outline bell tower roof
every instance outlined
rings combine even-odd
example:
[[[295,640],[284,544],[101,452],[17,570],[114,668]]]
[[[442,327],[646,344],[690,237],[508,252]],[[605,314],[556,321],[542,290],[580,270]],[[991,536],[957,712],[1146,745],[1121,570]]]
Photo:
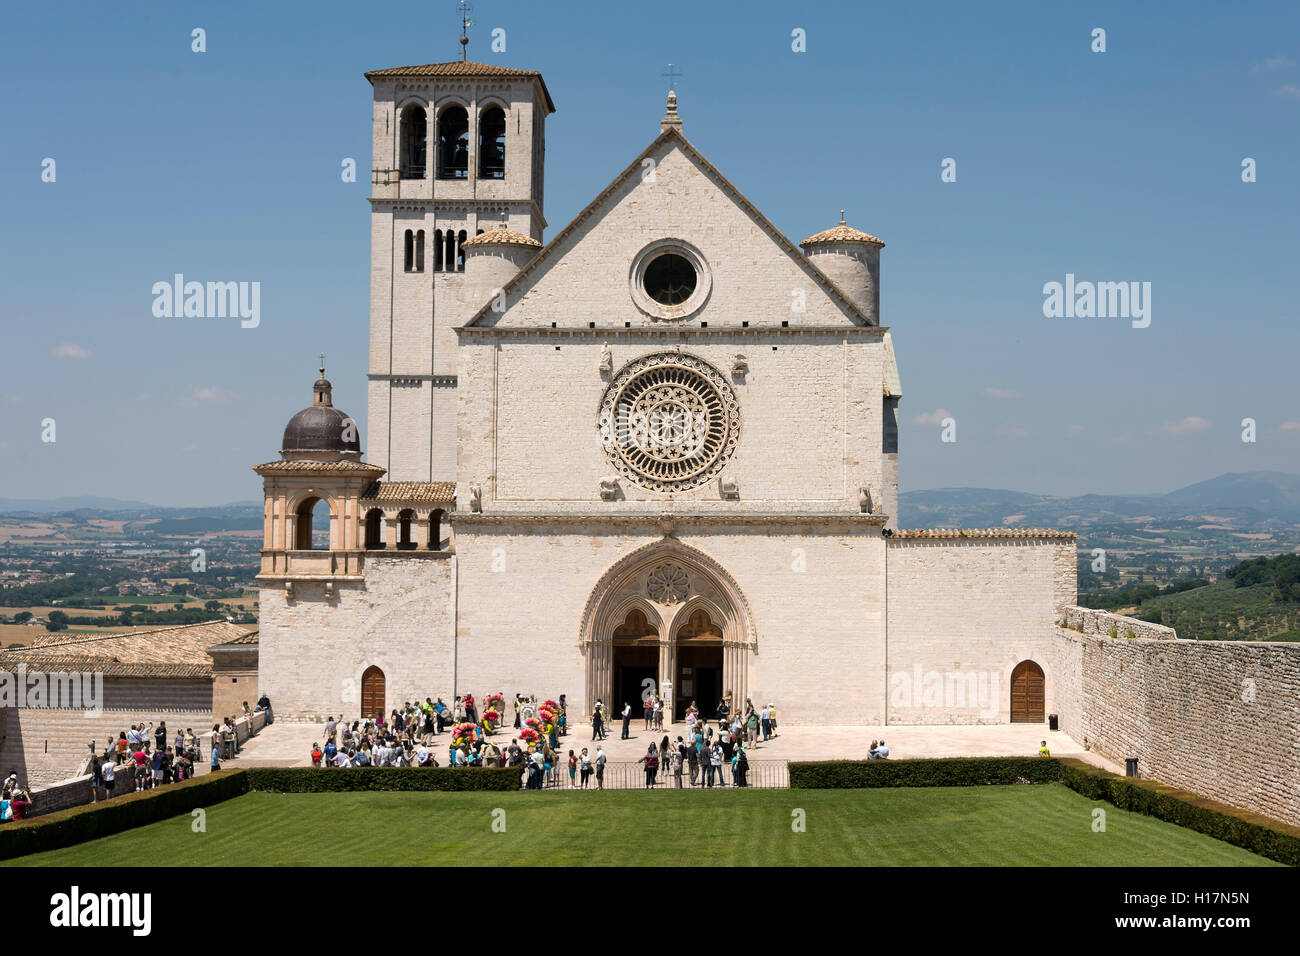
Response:
[[[540,72],[536,71],[462,60],[397,67],[368,71],[364,75],[373,86],[377,80],[397,78],[448,77],[535,80],[542,92],[548,113],[554,113],[556,108]]]

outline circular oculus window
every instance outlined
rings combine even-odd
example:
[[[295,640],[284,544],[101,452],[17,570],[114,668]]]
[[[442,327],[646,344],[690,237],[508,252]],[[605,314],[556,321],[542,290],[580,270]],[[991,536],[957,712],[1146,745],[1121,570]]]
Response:
[[[711,277],[703,258],[694,248],[678,240],[663,240],[649,245],[637,255],[632,264],[631,289],[633,300],[642,311],[656,319],[681,319],[690,316],[701,308],[707,299],[711,286]]]

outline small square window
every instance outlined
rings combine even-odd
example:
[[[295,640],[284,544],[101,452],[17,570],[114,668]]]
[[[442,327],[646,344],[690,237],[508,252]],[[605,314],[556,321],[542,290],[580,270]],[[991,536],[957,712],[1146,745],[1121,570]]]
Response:
[[[782,327],[787,327],[790,325],[789,324],[788,320],[783,320],[782,323]]]

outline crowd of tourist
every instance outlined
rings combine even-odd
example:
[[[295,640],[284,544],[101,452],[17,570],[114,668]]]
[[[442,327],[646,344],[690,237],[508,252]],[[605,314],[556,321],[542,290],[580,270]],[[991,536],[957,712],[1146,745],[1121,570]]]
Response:
[[[323,731],[324,744],[313,742],[311,753],[312,766],[330,768],[363,767],[496,767],[517,766],[521,768],[533,753],[541,757],[545,773],[553,776],[559,739],[568,732],[565,695],[538,703],[535,696],[516,695],[513,702],[514,726],[519,732],[506,747],[494,740],[505,723],[506,704],[502,694],[491,694],[481,703],[470,694],[455,697],[450,706],[441,698],[426,697],[423,702],[406,702],[387,716],[346,721],[329,716]],[[435,738],[448,737],[445,751]]]

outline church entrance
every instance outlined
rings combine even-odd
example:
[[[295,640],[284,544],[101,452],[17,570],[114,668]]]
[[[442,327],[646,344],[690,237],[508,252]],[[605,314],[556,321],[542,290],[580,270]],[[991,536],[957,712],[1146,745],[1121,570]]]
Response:
[[[680,721],[685,719],[686,709],[691,701],[695,701],[701,715],[707,720],[713,721],[717,705],[723,696],[722,677],[723,660],[721,644],[693,646],[683,641],[677,649],[678,672],[674,692],[674,719]]]
[[[381,669],[372,665],[363,673],[361,691],[361,717],[366,718],[375,718],[384,716],[386,691],[385,686],[385,675]]]
[[[1045,719],[1045,682],[1043,670],[1035,662],[1027,660],[1017,665],[1012,672],[1011,681],[1011,722],[1043,723]]]
[[[620,720],[624,703],[631,705],[633,721],[641,719],[643,712],[643,701],[658,691],[659,649],[656,645],[615,645],[613,659],[613,684],[615,695],[610,707],[611,713]]]

